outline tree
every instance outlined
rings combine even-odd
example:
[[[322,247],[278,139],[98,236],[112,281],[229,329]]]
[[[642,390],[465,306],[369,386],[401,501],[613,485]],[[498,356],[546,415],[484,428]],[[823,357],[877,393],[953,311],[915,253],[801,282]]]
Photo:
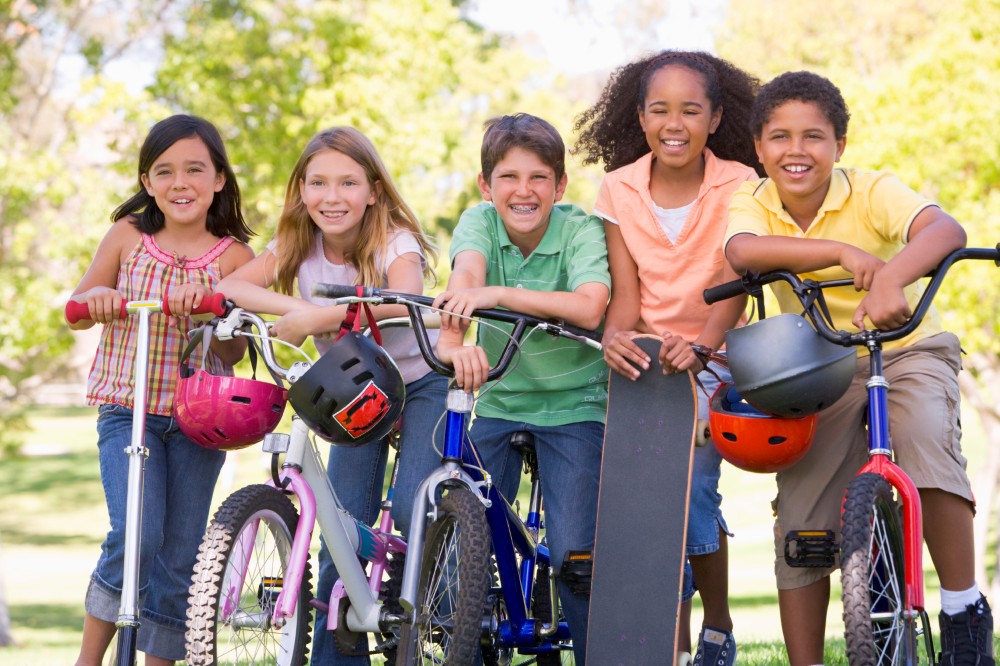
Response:
[[[1000,239],[1000,221],[995,212],[1000,201],[1000,140],[994,131],[1000,94],[995,85],[1000,68],[1000,47],[994,38],[1000,28],[1000,14],[991,0],[963,0],[959,2],[891,0],[880,3],[856,3],[852,11],[820,11],[810,2],[777,14],[765,10],[760,0],[733,0],[726,26],[719,34],[719,50],[766,78],[789,69],[811,69],[831,78],[842,88],[853,113],[845,161],[861,167],[887,169],[940,204],[967,228],[971,245],[993,247]],[[953,271],[937,301],[951,329],[961,336],[967,355],[960,379],[966,408],[977,412],[987,439],[987,460],[972,476],[977,503],[977,580],[989,587],[994,598],[1000,595],[1000,545],[995,530],[1000,518],[1000,375],[1000,281],[994,265],[967,265]]]

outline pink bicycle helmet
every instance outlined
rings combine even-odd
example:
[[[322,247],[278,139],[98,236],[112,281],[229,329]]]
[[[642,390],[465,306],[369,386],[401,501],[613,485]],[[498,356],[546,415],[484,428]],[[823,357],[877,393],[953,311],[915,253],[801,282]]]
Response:
[[[722,457],[738,468],[755,473],[773,473],[789,468],[800,460],[806,453],[811,445],[819,415],[814,413],[804,417],[791,418],[771,416],[760,411],[746,402],[732,383],[721,383],[710,401],[709,412],[709,426],[713,442]]]
[[[283,414],[287,399],[287,390],[280,386],[267,382],[244,378],[212,375],[205,370],[205,358],[211,337],[211,326],[202,327],[183,353],[179,367],[179,378],[175,388],[174,414],[180,428],[189,439],[208,449],[227,451],[243,448],[259,441],[276,427]],[[201,369],[195,370],[187,362],[192,350],[200,342],[203,349]],[[250,349],[252,365],[256,366],[256,354],[252,343]]]

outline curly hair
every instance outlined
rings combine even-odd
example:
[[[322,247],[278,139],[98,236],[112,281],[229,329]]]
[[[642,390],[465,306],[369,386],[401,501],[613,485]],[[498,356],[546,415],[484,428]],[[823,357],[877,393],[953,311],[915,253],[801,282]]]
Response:
[[[584,164],[603,162],[606,173],[636,161],[651,150],[638,120],[638,111],[644,107],[648,86],[653,75],[663,67],[675,65],[683,66],[700,75],[713,112],[721,107],[724,111],[718,128],[708,139],[707,146],[718,157],[743,163],[763,175],[748,127],[749,114],[759,84],[759,80],[724,60],[704,52],[691,52],[667,50],[620,67],[613,72],[598,101],[577,118],[574,128],[580,134],[572,153],[582,155]]]
[[[789,101],[798,101],[816,104],[834,128],[836,140],[846,137],[850,115],[845,101],[838,87],[826,78],[808,71],[784,72],[765,85],[760,90],[754,102],[750,116],[749,126],[754,137],[760,138],[764,124],[768,122],[776,108]]]

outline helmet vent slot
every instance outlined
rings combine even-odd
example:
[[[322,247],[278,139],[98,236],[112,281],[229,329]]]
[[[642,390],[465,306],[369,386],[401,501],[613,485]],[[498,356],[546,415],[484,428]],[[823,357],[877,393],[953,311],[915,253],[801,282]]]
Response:
[[[230,401],[242,404],[250,404],[252,400],[248,397],[244,396],[232,396]]]
[[[361,362],[361,359],[357,357],[352,357],[341,364],[341,370],[346,371]]]
[[[787,438],[783,436],[772,436],[768,438],[768,443],[771,445],[779,445],[787,441]]]
[[[374,375],[368,370],[353,377],[353,381],[355,385],[361,385],[365,383],[374,379]]]
[[[726,431],[726,432],[721,433],[723,438],[729,441],[733,442],[737,441],[737,437],[735,433],[730,432]]]

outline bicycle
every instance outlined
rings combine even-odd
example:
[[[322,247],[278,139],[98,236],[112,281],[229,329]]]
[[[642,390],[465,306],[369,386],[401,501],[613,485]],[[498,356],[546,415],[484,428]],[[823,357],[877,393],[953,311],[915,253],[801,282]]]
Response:
[[[864,346],[869,352],[868,410],[867,414],[869,461],[861,468],[845,492],[842,513],[841,567],[843,611],[848,660],[850,664],[909,665],[935,662],[933,635],[924,603],[922,514],[918,490],[908,475],[893,461],[887,402],[888,383],[882,375],[882,344],[908,336],[921,323],[948,270],[959,260],[990,260],[1000,266],[1000,244],[995,248],[965,248],[950,253],[930,275],[930,279],[907,324],[891,330],[866,330],[855,333],[834,329],[825,313],[822,289],[853,286],[853,278],[823,281],[804,280],[786,270],[755,274],[706,290],[703,298],[709,304],[746,293],[756,297],[761,320],[764,316],[762,286],[779,281],[787,282],[801,302],[806,315],[822,338],[841,346]],[[923,637],[923,656],[919,638]]]
[[[411,557],[407,559],[399,602],[408,616],[401,629],[397,664],[473,664],[480,652],[486,665],[510,664],[514,652],[533,656],[537,664],[560,664],[564,656],[573,657],[568,625],[559,616],[558,597],[547,546],[539,536],[542,526],[543,501],[531,434],[515,433],[513,445],[520,450],[532,483],[526,519],[522,520],[514,506],[497,489],[481,465],[478,452],[465,431],[474,402],[472,395],[452,386],[448,394],[442,463],[418,488],[408,541]],[[433,370],[452,377],[453,370],[439,361],[431,347],[420,312],[434,301],[428,297],[354,286],[316,285],[315,293],[341,304],[357,302],[406,305],[421,353]],[[520,342],[528,332],[538,330],[600,348],[597,333],[511,311],[488,309],[474,311],[473,318],[510,324],[513,328],[505,348],[486,380],[493,381],[506,373]],[[583,578],[588,576],[589,559],[574,560]]]
[[[329,599],[329,623],[338,643],[354,646],[362,642],[366,647],[368,632],[381,639],[372,651],[393,658],[398,640],[397,629],[403,618],[396,600],[408,545],[393,529],[391,513],[392,484],[387,491],[375,529],[344,511],[330,482],[309,426],[297,415],[292,418],[291,433],[270,433],[263,439],[262,450],[272,455],[270,481],[238,489],[222,502],[206,530],[193,573],[188,613],[187,664],[255,664],[298,665],[306,663],[311,627],[310,611],[328,601],[312,599],[309,548],[314,527],[318,524],[340,577]],[[215,336],[220,339],[244,336],[260,341],[260,354],[270,371],[293,385],[314,365],[311,361],[295,361],[285,368],[276,358],[267,322],[256,314],[234,307],[215,323]],[[300,508],[296,509],[288,495],[294,495]]]
[[[152,300],[122,301],[119,317],[139,316],[134,377],[134,394],[133,419],[130,445],[124,451],[128,459],[128,473],[123,584],[116,626],[118,630],[114,661],[117,666],[133,666],[136,662],[136,643],[140,621],[138,602],[139,560],[145,463],[148,451],[144,445],[148,383],[150,317],[158,312],[171,316],[168,300]],[[71,324],[91,318],[88,303],[69,300],[64,309],[64,317]],[[224,311],[224,295],[213,294],[192,311],[191,315],[206,314],[221,315]]]

